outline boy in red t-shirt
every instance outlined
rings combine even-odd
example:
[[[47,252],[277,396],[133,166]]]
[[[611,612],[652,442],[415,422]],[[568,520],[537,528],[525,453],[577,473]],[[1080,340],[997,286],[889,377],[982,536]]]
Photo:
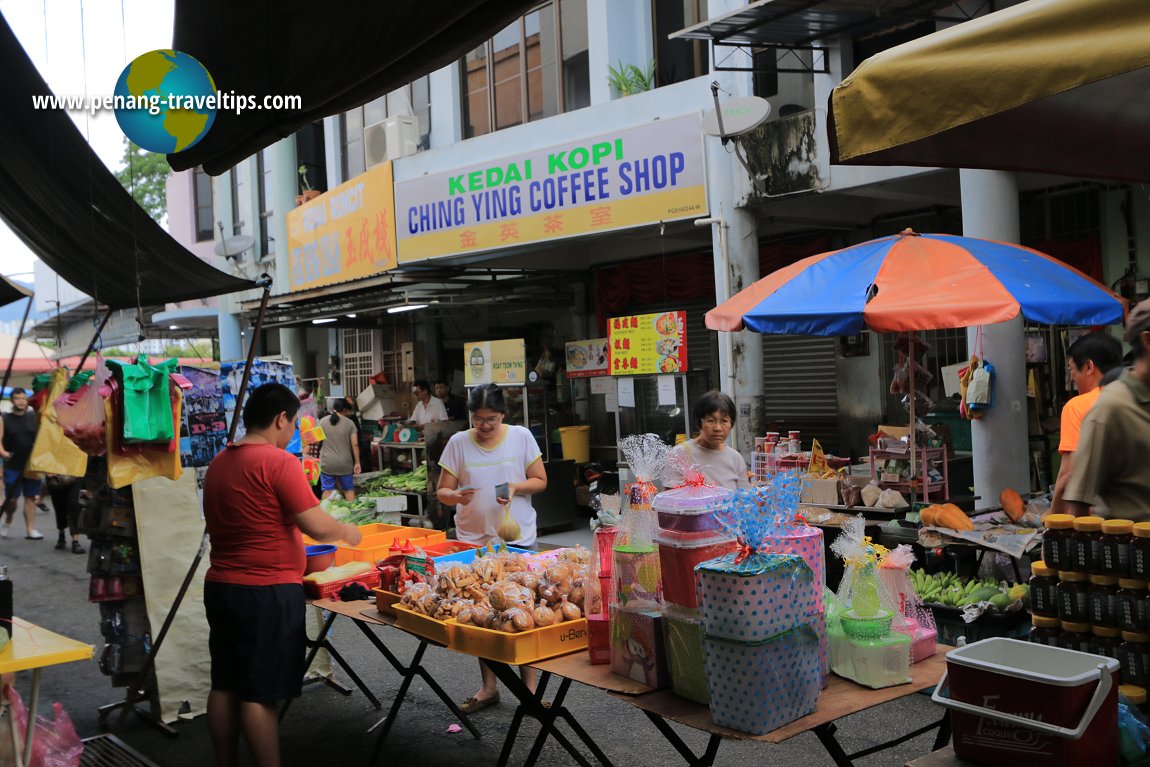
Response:
[[[217,455],[205,476],[203,501],[206,524],[211,541],[210,567],[205,577],[204,602],[210,629],[209,645],[212,662],[212,687],[208,701],[209,728],[218,766],[236,765],[241,732],[260,767],[279,766],[278,703],[300,695],[305,660],[305,597],[301,582],[306,560],[300,531],[321,542],[343,540],[355,546],[362,537],[357,527],[336,521],[319,507],[298,460],[284,450],[293,435],[300,401],[290,389],[276,383],[254,388],[242,410],[246,436]]]

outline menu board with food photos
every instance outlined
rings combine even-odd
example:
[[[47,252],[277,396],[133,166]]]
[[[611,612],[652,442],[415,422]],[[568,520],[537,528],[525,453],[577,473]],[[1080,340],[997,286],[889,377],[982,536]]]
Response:
[[[607,338],[596,338],[565,343],[566,369],[567,378],[584,378],[605,376],[609,374],[608,361],[609,355]]]
[[[631,376],[636,375],[677,373],[687,371],[686,314],[683,310],[612,318],[608,322],[609,371],[611,375]]]

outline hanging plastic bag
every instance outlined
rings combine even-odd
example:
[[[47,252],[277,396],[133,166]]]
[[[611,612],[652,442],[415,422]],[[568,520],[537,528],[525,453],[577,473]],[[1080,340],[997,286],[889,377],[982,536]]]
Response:
[[[496,532],[499,537],[505,540],[514,542],[521,537],[521,529],[519,524],[514,518],[511,513],[511,503],[504,505],[500,521]]]
[[[148,361],[145,355],[139,355],[135,363],[127,363],[114,360],[108,362],[122,387],[124,407],[123,441],[127,443],[142,442],[168,442],[174,438],[171,407],[167,384],[169,375],[174,372],[178,361],[171,359],[153,366]]]
[[[34,730],[33,748],[28,767],[78,767],[83,753],[84,747],[69,716],[60,703],[56,701],[53,705],[53,720],[37,715]],[[23,737],[27,730],[28,713],[18,692],[11,686],[6,686],[6,693],[13,725],[23,748]]]
[[[140,445],[126,453],[121,449],[119,430],[115,421],[112,402],[110,398],[105,401],[107,448],[107,465],[108,483],[112,489],[118,489],[147,478],[161,476],[177,481],[183,475],[179,451],[170,449],[170,444],[154,445]],[[182,394],[179,387],[173,384],[168,387],[173,427],[180,422],[182,411]]]
[[[87,455],[66,436],[59,422],[55,404],[57,399],[64,393],[68,383],[69,374],[66,368],[57,368],[52,372],[45,399],[39,412],[39,424],[36,438],[25,471],[76,476],[82,476],[86,473],[87,463]]]
[[[96,376],[74,394],[66,394],[59,397],[56,401],[58,421],[66,436],[88,456],[101,456],[105,454],[107,446],[106,437],[106,418],[104,404],[104,397],[106,392],[102,391],[110,374],[98,357]]]
[[[985,411],[994,406],[993,386],[995,375],[994,367],[983,359],[981,366],[972,372],[969,385],[967,389],[966,402],[972,418],[977,418]]]

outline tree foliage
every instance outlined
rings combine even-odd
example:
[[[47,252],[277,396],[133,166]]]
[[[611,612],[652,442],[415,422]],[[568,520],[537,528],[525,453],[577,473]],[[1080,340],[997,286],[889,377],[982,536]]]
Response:
[[[167,215],[166,181],[171,169],[164,155],[146,151],[124,138],[124,150],[119,169],[113,173],[123,187],[129,191],[140,206],[157,222],[162,222]]]

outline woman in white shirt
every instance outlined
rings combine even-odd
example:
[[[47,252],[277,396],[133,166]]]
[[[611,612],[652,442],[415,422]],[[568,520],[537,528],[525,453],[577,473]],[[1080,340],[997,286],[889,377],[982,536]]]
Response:
[[[519,537],[508,543],[523,547],[534,546],[536,538],[536,516],[529,497],[546,489],[547,477],[538,445],[528,429],[502,423],[507,409],[503,393],[498,385],[489,384],[472,389],[468,402],[473,427],[451,437],[439,461],[441,470],[436,496],[443,505],[456,506],[455,521],[457,538],[468,543],[485,544],[495,537],[505,506],[510,505],[510,511],[520,530]],[[467,714],[497,703],[499,699],[496,676],[482,664],[483,687],[459,707]],[[534,690],[535,676],[533,670],[524,667],[521,671],[524,681]],[[506,498],[497,496],[496,488],[505,483],[507,487]]]
[[[693,412],[696,416],[697,436],[677,446],[672,451],[664,481],[667,488],[683,484],[684,479],[675,467],[683,464],[683,459],[675,457],[679,455],[685,456],[686,464],[697,464],[710,484],[734,490],[750,487],[746,462],[742,454],[725,444],[736,420],[736,408],[730,397],[720,391],[712,390],[703,395],[695,404]]]

